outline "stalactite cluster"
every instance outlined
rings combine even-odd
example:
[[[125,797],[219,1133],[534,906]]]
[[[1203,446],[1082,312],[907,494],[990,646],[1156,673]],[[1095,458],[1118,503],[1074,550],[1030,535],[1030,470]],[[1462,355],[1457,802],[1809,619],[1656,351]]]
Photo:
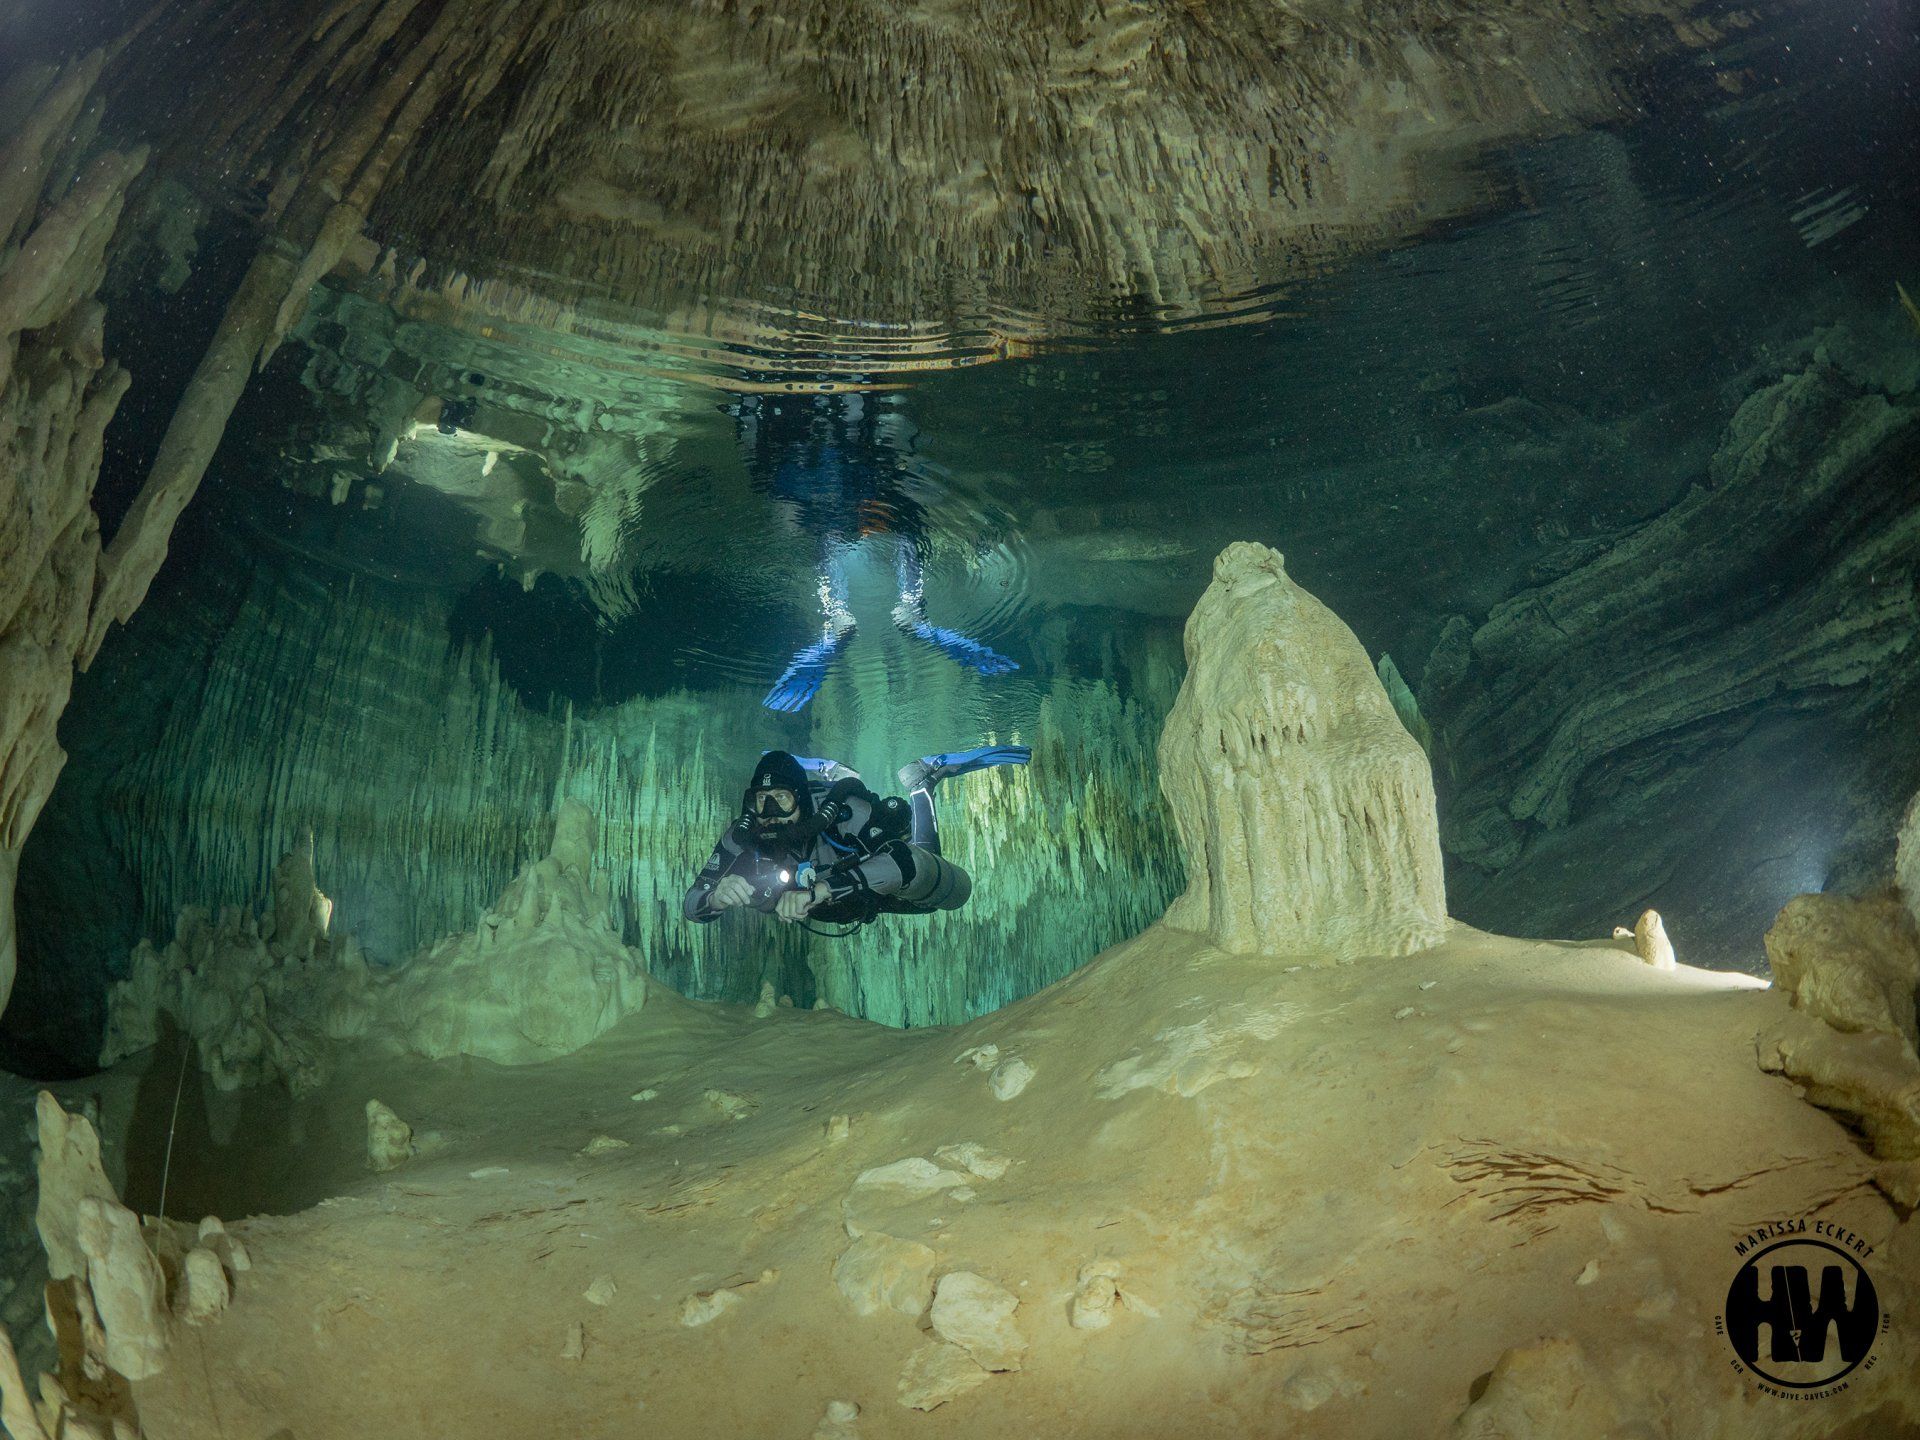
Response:
[[[1682,37],[1682,4],[1651,0],[1561,0],[1528,9],[1434,0],[1347,7],[1130,0],[1122,5],[964,0],[951,4],[667,5],[654,0],[300,0],[267,16],[235,0],[194,0],[157,19],[114,76],[161,145],[161,167],[218,194],[253,189],[272,217],[293,213],[297,189],[333,172],[333,206],[305,252],[304,279],[342,259],[405,290],[550,326],[588,295],[698,318],[687,297],[751,307],[810,302],[829,316],[908,323],[985,309],[1007,315],[1010,338],[1033,328],[1019,311],[1069,320],[1132,297],[1166,314],[1190,313],[1472,201],[1441,165],[1417,179],[1412,161],[1611,112],[1625,103],[1615,66]],[[380,174],[347,184],[332,157],[344,146]],[[366,143],[369,110],[387,127],[377,146]]]
[[[543,853],[555,805],[579,799],[595,816],[594,846],[624,938],[657,978],[694,997],[750,1000],[766,982],[778,991],[893,1024],[950,1023],[992,1009],[1061,977],[1088,948],[1117,942],[1150,922],[1181,883],[1181,861],[1153,780],[1151,739],[1178,683],[1178,653],[1168,636],[1123,699],[1110,681],[1058,678],[1039,703],[1031,768],[972,776],[943,788],[939,801],[948,851],[977,877],[975,898],[959,913],[885,920],[841,941],[747,916],[695,927],[680,918],[680,897],[738,803],[738,785],[764,722],[755,691],[677,692],[586,712],[530,709],[504,680],[487,644],[449,646],[442,603],[364,579],[336,587],[297,567],[255,580],[227,631],[173,699],[155,742],[119,759],[84,799],[135,881],[144,935],[163,940],[185,906],[261,905],[280,857],[311,842],[317,883],[334,900],[334,930],[357,937],[376,966],[397,964],[442,935],[470,929],[519,866]],[[835,715],[827,706],[811,745],[861,766],[871,786],[890,793],[902,743],[871,718]]]

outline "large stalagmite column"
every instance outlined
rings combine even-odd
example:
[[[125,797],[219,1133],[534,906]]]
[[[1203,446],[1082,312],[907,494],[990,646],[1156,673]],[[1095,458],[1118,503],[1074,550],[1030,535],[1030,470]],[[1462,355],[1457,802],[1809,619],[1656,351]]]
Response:
[[[1356,636],[1337,616],[1288,578],[1281,554],[1260,544],[1231,544],[1215,561],[1214,579],[1185,625],[1188,673],[1159,742],[1160,778],[1189,860],[1190,888],[1167,910],[1166,924],[1207,934],[1223,949],[1337,959],[1410,953],[1439,942],[1447,920],[1432,776],[1426,756],[1399,720]]]

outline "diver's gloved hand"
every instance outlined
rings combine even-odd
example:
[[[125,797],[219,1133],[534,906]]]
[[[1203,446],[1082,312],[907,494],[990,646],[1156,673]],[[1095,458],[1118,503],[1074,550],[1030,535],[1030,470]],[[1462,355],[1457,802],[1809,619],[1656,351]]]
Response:
[[[726,910],[750,903],[753,897],[753,888],[743,877],[736,875],[727,875],[720,880],[709,894],[709,905],[716,910]]]
[[[934,645],[956,662],[974,669],[980,674],[990,676],[1018,669],[1017,663],[975,640],[951,629],[935,626],[925,620],[897,614],[896,621],[903,630]]]
[[[817,693],[839,647],[855,628],[849,626],[842,630],[834,631],[821,640],[795,654],[789,665],[762,701],[763,707],[779,712],[793,712],[802,709]]]

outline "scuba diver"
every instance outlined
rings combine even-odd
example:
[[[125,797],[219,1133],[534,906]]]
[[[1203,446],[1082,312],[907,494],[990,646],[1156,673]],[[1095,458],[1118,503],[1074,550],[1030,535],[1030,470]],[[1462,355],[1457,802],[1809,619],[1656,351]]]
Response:
[[[859,547],[878,536],[892,544],[898,594],[891,618],[904,633],[934,646],[953,661],[988,676],[1018,669],[1016,662],[956,630],[931,624],[924,612],[925,512],[909,491],[915,478],[909,465],[915,431],[900,412],[876,396],[852,391],[813,395],[747,395],[729,408],[753,479],[779,501],[793,524],[815,541],[817,591],[823,619],[821,638],[797,652],[761,702],[772,711],[796,712],[816,695],[835,657],[857,628],[848,606],[847,563]]]
[[[741,813],[722,835],[682,901],[686,920],[708,923],[727,910],[747,906],[810,929],[809,918],[850,925],[848,931],[815,933],[844,936],[883,913],[923,914],[960,908],[971,895],[972,877],[942,854],[931,792],[940,781],[998,765],[1028,763],[1029,747],[1008,745],[926,756],[901,768],[897,779],[909,798],[880,797],[865,787],[857,773],[834,761],[798,757],[777,749],[762,754],[744,794]]]

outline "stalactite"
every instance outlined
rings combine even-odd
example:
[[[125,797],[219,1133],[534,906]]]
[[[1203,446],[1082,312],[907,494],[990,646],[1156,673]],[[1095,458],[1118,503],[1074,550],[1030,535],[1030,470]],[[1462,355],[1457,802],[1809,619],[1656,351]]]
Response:
[[[591,713],[530,710],[503,681],[487,645],[449,649],[444,614],[418,595],[361,579],[341,588],[296,569],[256,581],[230,628],[174,700],[157,741],[87,787],[87,799],[142,894],[141,933],[163,941],[184,906],[262,905],[277,861],[311,835],[319,886],[335,900],[334,928],[358,936],[376,965],[398,963],[444,934],[467,930],[521,864],[543,852],[551,812],[563,800],[579,799],[597,817],[596,850],[623,933],[655,977],[694,997],[751,1000],[768,979],[781,991],[893,1024],[955,1023],[1049,984],[1086,953],[1143,929],[1181,886],[1181,862],[1153,776],[1152,741],[1179,678],[1177,644],[1169,634],[1138,655],[1133,695],[1123,698],[1110,680],[1057,679],[1038,705],[1028,740],[1037,751],[1031,768],[982,773],[942,788],[940,803],[947,851],[978,878],[973,899],[961,912],[885,919],[841,941],[748,915],[700,927],[681,919],[680,897],[736,806],[742,770],[767,722],[756,690],[643,698]],[[814,748],[864,764],[869,783],[886,793],[907,741],[869,723],[823,713]]]
[[[961,24],[922,9],[871,3],[693,9],[635,0],[500,5],[494,0],[299,1],[268,24],[224,21],[187,6],[121,60],[112,77],[162,138],[164,171],[197,178],[302,173],[352,128],[354,110],[394,75],[421,76],[416,107],[443,123],[393,125],[386,148],[396,176],[366,209],[375,241],[427,262],[411,286],[464,307],[498,303],[488,288],[539,275],[540,300],[561,312],[609,301],[675,311],[689,293],[754,307],[771,286],[841,317],[905,321],[946,314],[1045,313],[1067,327],[1105,314],[1115,294],[1145,301],[1163,316],[1197,315],[1235,295],[1479,200],[1452,165],[1415,166],[1423,151],[1464,149],[1619,110],[1624,96],[1612,59],[1658,40],[1660,5],[1566,0],[1492,26],[1463,25],[1467,8],[1440,0],[1398,0],[1354,17],[1232,0],[1206,8],[1157,3],[1089,10],[979,0]],[[213,87],[176,72],[181,51],[201,57],[196,73],[246,79]],[[828,34],[833,46],[794,45],[795,34]],[[778,323],[789,335],[807,326],[791,312]]]

